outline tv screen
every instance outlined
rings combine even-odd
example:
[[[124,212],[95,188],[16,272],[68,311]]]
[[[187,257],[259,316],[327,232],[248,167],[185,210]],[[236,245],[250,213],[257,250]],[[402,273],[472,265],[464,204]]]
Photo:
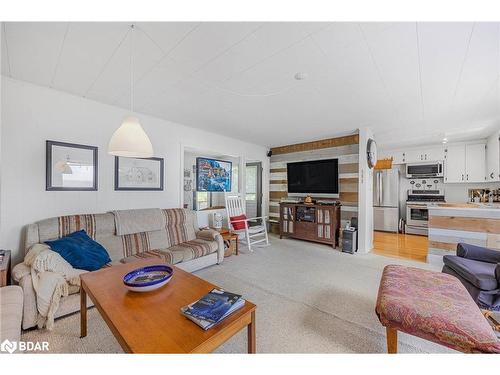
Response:
[[[287,163],[287,169],[288,193],[323,194],[338,194],[338,159],[329,159],[327,160],[307,161],[303,162]]]
[[[231,192],[231,185],[232,163],[229,161],[198,157],[196,160],[197,182],[197,191],[216,192]]]

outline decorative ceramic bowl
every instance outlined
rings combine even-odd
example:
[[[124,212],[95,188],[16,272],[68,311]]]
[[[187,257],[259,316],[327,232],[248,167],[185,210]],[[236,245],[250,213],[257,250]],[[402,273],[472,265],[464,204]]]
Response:
[[[157,289],[165,285],[171,280],[173,273],[173,269],[166,265],[153,265],[136,269],[126,274],[123,278],[124,285],[130,290],[136,292],[145,292]]]

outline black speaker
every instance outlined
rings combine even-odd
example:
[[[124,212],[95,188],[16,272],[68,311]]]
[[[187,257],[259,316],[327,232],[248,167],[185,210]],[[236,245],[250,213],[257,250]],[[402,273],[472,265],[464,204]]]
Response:
[[[357,230],[353,228],[354,229],[347,229],[347,228],[343,230],[342,248],[342,252],[353,254],[357,251]]]
[[[270,157],[272,156],[272,150],[270,150],[267,152],[267,156]]]

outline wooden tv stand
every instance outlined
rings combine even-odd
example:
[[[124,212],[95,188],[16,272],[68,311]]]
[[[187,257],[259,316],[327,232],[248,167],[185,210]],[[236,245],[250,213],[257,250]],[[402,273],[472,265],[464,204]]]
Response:
[[[283,236],[328,244],[335,248],[339,245],[340,221],[340,217],[341,207],[336,205],[322,205],[299,203],[286,203],[280,203],[280,240]]]

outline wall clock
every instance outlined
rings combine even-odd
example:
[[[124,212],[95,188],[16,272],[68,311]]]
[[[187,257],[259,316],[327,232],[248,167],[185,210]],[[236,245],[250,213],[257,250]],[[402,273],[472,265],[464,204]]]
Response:
[[[374,168],[374,167],[377,162],[377,147],[376,143],[373,139],[369,138],[367,142],[367,162],[370,169]]]

